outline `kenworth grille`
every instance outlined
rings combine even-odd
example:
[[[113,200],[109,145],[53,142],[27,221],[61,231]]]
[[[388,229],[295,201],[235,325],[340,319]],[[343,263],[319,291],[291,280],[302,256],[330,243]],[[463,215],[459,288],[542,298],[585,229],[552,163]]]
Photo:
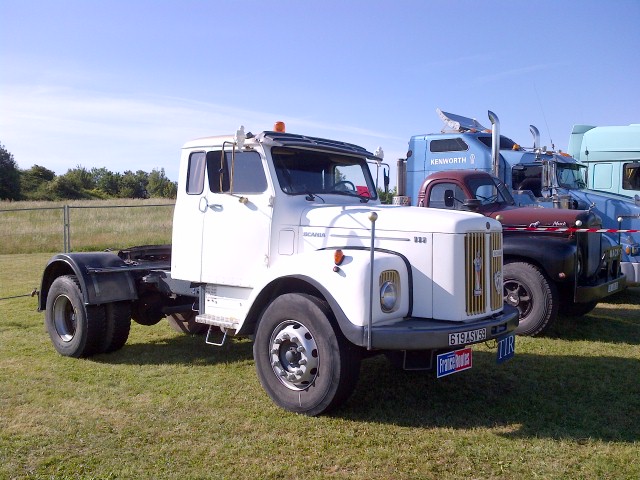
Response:
[[[481,232],[470,232],[465,235],[465,276],[466,310],[467,315],[472,315],[484,313],[488,310],[497,310],[503,305],[502,268],[503,263],[502,250],[502,232],[496,232],[487,233]]]

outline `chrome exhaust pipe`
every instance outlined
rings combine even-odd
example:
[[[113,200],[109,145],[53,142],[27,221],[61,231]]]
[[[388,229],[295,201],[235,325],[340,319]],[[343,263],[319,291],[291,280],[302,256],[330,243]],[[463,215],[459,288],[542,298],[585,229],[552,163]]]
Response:
[[[499,120],[496,114],[488,110],[488,116],[490,121],[492,125],[492,145],[491,152],[493,167],[493,173],[496,177],[500,178],[499,174],[500,144],[500,125]]]

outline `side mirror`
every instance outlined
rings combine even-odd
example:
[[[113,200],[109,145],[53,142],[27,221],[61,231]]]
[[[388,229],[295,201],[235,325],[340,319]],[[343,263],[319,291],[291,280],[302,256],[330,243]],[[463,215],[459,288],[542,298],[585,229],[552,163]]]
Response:
[[[477,211],[482,204],[481,200],[477,199],[466,199],[463,204],[463,207],[467,210],[473,212]]]
[[[389,189],[390,177],[389,171],[386,167],[384,170],[383,168],[383,177],[384,189],[385,193],[388,193]]]
[[[445,206],[448,208],[452,208],[454,205],[454,199],[453,190],[447,189],[449,190],[445,190],[444,200],[445,202]]]

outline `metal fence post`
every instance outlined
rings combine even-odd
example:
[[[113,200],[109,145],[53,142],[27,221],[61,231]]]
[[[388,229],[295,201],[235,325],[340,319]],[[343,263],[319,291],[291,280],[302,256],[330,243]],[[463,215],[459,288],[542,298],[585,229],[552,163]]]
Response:
[[[70,242],[70,210],[68,205],[64,205],[63,210],[63,221],[64,225],[63,230],[63,240],[64,244],[63,249],[65,253],[70,253],[71,249]]]

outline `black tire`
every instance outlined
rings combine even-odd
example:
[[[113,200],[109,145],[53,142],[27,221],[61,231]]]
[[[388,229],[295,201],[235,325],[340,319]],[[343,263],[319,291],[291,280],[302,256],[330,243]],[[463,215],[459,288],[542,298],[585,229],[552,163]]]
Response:
[[[587,314],[593,310],[597,305],[599,301],[594,301],[582,303],[576,303],[572,301],[567,301],[565,302],[561,302],[559,308],[559,312],[561,315],[575,317],[583,316]]]
[[[348,342],[334,321],[328,305],[320,299],[307,294],[291,293],[276,298],[264,311],[258,325],[253,350],[257,373],[262,386],[274,402],[283,409],[312,416],[325,413],[343,403],[353,393],[359,374],[361,358],[359,348]]]
[[[172,329],[179,333],[191,335],[202,335],[206,333],[208,329],[208,325],[195,322],[196,312],[192,311],[188,313],[181,313],[173,314],[167,317],[168,322]]]
[[[517,335],[534,336],[541,334],[549,328],[557,318],[559,305],[557,288],[539,269],[530,264],[522,262],[508,262],[504,264],[503,274],[504,302],[514,306],[519,310],[519,325],[515,332]]]
[[[79,282],[75,275],[67,275],[56,278],[50,287],[47,298],[45,314],[45,326],[55,349],[62,355],[77,358],[90,356],[102,350],[106,329],[105,310],[103,306],[85,306]]]
[[[121,349],[127,341],[130,332],[131,322],[131,304],[127,301],[122,302],[114,302],[105,305],[106,321],[106,331],[102,347],[102,353],[110,353]]]

